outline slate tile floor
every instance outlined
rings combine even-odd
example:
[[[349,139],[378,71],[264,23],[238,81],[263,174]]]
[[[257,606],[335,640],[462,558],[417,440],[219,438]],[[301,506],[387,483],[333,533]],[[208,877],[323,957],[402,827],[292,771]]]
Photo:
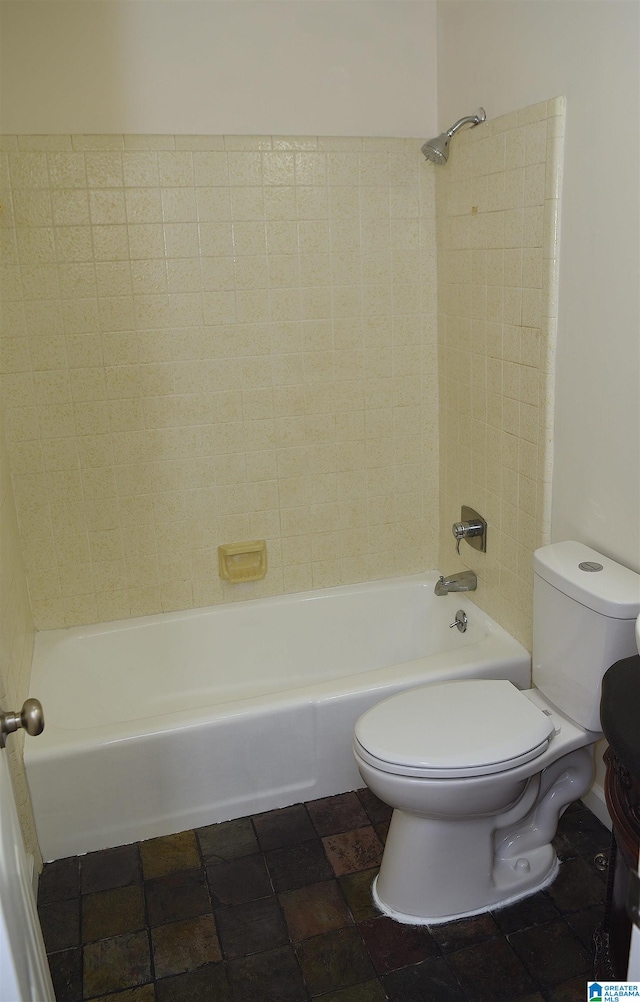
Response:
[[[380,860],[390,812],[366,789],[271,812],[47,864],[40,880],[39,910],[58,1002],[200,1002],[298,1002],[319,998],[324,1002],[444,1002],[583,1002],[591,969],[591,938],[603,910],[605,882],[592,863],[595,853],[608,848],[609,833],[581,803],[571,806],[561,820],[555,846],[563,863],[554,885],[523,902],[494,913],[429,928],[404,927],[375,912],[368,889]]]

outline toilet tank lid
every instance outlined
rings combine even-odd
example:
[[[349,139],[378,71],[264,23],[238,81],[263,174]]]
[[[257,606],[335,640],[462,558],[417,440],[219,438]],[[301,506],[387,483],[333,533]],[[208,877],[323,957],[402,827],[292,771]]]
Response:
[[[640,576],[630,569],[599,553],[582,543],[575,541],[562,541],[537,549],[533,556],[534,573],[571,598],[599,614],[618,619],[635,619],[640,611]],[[602,570],[581,569],[580,564],[594,564],[602,566]]]

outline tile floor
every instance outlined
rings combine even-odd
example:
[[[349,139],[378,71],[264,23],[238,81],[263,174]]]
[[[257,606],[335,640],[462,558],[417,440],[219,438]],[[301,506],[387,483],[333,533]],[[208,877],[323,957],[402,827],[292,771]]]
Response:
[[[605,882],[592,863],[596,852],[608,849],[609,833],[581,803],[571,806],[561,820],[555,846],[563,863],[555,883],[546,891],[501,911],[426,929],[398,925],[375,911],[368,891],[381,857],[390,811],[366,789],[271,812],[48,864],[40,879],[39,910],[58,1002],[93,999],[102,1002],[293,1002],[319,998],[326,1002],[413,1002],[455,1000],[462,1002],[584,1002],[591,965],[591,937],[603,911]]]

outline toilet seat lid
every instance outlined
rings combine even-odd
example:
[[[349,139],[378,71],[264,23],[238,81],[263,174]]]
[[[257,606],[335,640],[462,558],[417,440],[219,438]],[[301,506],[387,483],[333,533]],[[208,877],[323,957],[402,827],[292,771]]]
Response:
[[[536,758],[547,747],[554,728],[551,718],[529,700],[509,680],[483,680],[454,681],[423,686],[396,694],[366,711],[357,722],[355,732],[356,746],[365,759],[384,771],[434,778],[451,778],[489,774],[509,769]]]

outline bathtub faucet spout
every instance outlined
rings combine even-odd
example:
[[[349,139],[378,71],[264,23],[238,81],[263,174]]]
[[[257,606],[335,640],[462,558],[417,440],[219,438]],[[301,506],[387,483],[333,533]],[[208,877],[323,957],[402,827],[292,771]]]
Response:
[[[435,586],[435,596],[441,596],[446,595],[452,592],[464,592],[476,590],[477,586],[477,577],[474,571],[470,570],[467,570],[445,577],[441,575]]]

